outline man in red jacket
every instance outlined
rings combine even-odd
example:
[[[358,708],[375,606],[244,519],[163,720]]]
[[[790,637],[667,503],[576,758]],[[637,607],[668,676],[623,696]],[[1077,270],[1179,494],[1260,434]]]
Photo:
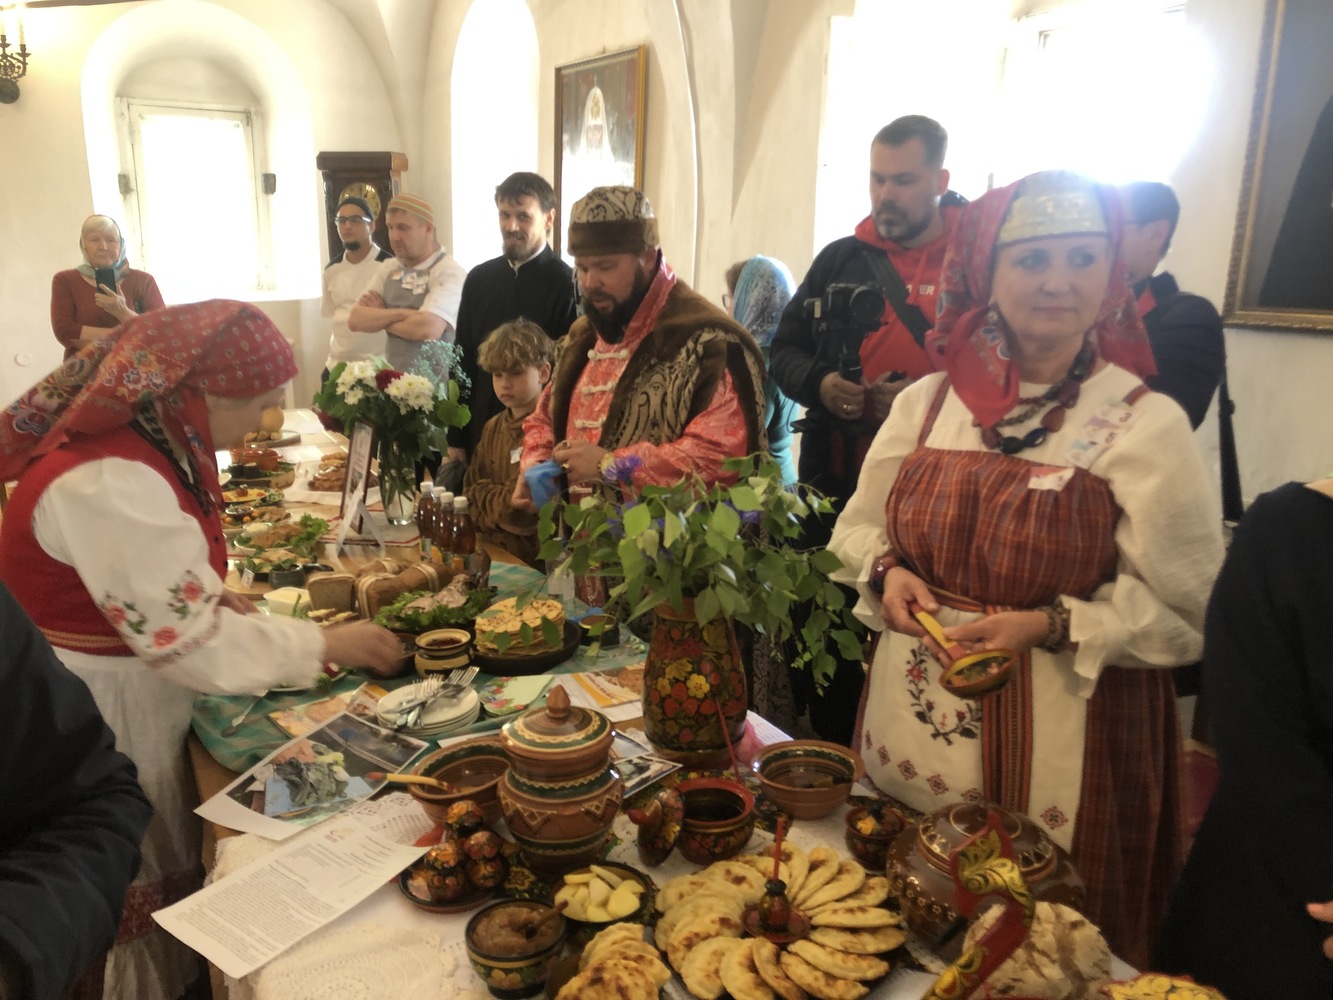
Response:
[[[825,545],[837,514],[852,495],[866,451],[899,392],[933,368],[919,342],[934,321],[938,279],[961,198],[948,191],[949,172],[944,166],[948,135],[939,123],[918,114],[898,118],[876,133],[870,149],[870,214],[856,226],[854,234],[830,243],[817,256],[784,313],[771,348],[770,372],[782,391],[807,408],[807,417],[796,426],[802,432],[798,478],[829,495],[834,514],[812,528],[806,540],[811,545]],[[810,702],[812,726],[824,737],[846,744],[850,739],[863,676],[860,664],[842,663],[826,693]],[[887,298],[880,313],[873,293],[857,293],[850,310],[859,313],[860,303],[871,303],[870,330],[855,344],[858,332],[818,321],[805,302],[822,299],[820,311],[826,319],[831,305],[836,319],[840,298],[849,298],[853,286],[872,286]],[[894,271],[900,292],[894,305]]]

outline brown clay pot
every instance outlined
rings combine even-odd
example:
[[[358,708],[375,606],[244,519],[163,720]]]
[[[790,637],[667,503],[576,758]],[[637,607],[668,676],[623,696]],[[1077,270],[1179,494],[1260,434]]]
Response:
[[[501,728],[500,741],[511,760],[513,769],[522,776],[532,779],[555,780],[583,775],[607,763],[613,736],[612,725],[602,713],[571,705],[563,687],[557,683],[549,690],[544,707],[532,708]]]
[[[610,765],[609,748],[613,738],[609,721],[600,713],[570,706],[566,692],[558,684],[551,689],[544,707],[533,709],[505,725],[500,736],[511,765],[499,784],[499,804],[505,822],[533,869],[543,874],[559,874],[600,860],[622,798],[622,780]]]
[[[892,894],[897,898],[909,928],[949,962],[959,955],[965,934],[954,926],[958,915],[954,907],[955,889],[950,869],[950,853],[986,824],[988,810],[995,810],[1003,820],[1005,832],[1012,842],[1023,875],[1036,898],[1082,910],[1086,895],[1085,886],[1066,853],[1027,817],[991,803],[969,802],[949,805],[903,829],[890,845],[886,873]],[[942,947],[937,944],[946,931],[958,929]]]

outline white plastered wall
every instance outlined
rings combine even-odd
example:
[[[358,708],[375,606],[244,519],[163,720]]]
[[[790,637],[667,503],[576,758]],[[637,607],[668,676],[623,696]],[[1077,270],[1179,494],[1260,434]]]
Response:
[[[758,251],[783,258],[799,278],[812,256],[819,125],[823,107],[830,17],[871,13],[885,33],[863,32],[866,56],[884,62],[883,94],[868,95],[867,134],[853,137],[862,155],[873,129],[899,112],[937,113],[953,132],[952,155],[971,164],[1004,138],[987,132],[986,110],[1003,40],[995,9],[1015,5],[985,0],[528,0],[540,44],[538,169],[551,176],[555,65],[643,43],[649,46],[645,186],[660,214],[666,253],[685,279],[716,300],[727,264]],[[77,224],[102,200],[90,181],[82,91],[85,61],[103,30],[148,8],[222,10],[265,36],[254,50],[280,52],[306,102],[311,149],[397,149],[412,157],[407,183],[436,203],[442,235],[451,238],[449,89],[455,46],[468,3],[431,0],[160,0],[156,3],[29,10],[26,21],[32,61],[19,103],[0,107],[0,397],[11,398],[59,359],[47,318],[50,276],[76,262]],[[1222,302],[1257,63],[1264,0],[1189,0],[1187,14],[1220,66],[1198,138],[1171,179],[1181,197],[1184,219],[1167,263],[1187,288]],[[1323,428],[1333,423],[1333,337],[1230,330],[1228,340],[1246,494],[1333,470]],[[303,348],[303,392],[316,377],[324,332],[316,301],[300,297],[262,304]],[[322,213],[314,164],[304,163],[308,196],[297,210],[313,250],[291,266],[314,277],[324,260]],[[846,183],[864,186],[864,162],[852,158]],[[977,166],[958,181],[972,195],[985,170]],[[895,63],[886,54],[894,44],[909,48]],[[97,192],[115,179],[99,171]]]

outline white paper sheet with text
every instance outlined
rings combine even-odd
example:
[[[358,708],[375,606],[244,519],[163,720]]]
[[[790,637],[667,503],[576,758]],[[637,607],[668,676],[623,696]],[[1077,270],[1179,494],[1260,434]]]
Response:
[[[179,902],[152,915],[162,927],[231,976],[242,978],[362,901],[426,852],[426,848],[399,844],[353,818],[337,817],[303,832],[282,847]]]

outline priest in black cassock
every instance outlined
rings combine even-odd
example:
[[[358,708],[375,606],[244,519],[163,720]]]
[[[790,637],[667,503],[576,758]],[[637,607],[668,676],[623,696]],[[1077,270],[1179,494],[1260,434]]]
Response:
[[[465,462],[475,450],[483,428],[489,419],[504,408],[495,395],[490,376],[479,369],[478,356],[480,344],[490,332],[505,323],[521,317],[537,323],[553,341],[563,337],[576,316],[576,289],[571,268],[550,249],[547,238],[556,217],[556,199],[552,186],[537,173],[519,172],[510,175],[496,189],[495,197],[504,253],[471,269],[464,284],[456,328],[456,342],[462,350],[462,368],[471,382],[471,394],[466,401],[472,414],[467,426],[450,430],[449,458]]]

